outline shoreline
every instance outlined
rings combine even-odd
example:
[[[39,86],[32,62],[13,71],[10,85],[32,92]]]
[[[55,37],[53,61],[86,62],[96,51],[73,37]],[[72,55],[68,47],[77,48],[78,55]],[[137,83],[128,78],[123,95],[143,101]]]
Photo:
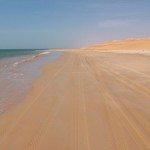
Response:
[[[31,89],[32,87],[32,85],[37,78],[43,74],[42,71],[42,67],[46,64],[50,62],[54,61],[60,57],[64,53],[54,52],[50,52],[50,50],[46,50],[42,51],[42,50],[35,54],[24,56],[18,56],[11,58],[5,58],[1,59],[1,80],[0,83],[1,83],[0,88],[1,89],[0,94],[0,114],[1,114],[14,105],[21,102]],[[2,62],[4,62],[4,66],[2,63]],[[3,69],[4,67],[4,71]]]

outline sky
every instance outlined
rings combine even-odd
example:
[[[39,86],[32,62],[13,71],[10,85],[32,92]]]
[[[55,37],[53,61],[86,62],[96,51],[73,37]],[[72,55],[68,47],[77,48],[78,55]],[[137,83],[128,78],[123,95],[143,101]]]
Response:
[[[121,39],[150,37],[150,0],[0,0],[0,49],[6,48],[74,48],[83,47],[100,42]]]

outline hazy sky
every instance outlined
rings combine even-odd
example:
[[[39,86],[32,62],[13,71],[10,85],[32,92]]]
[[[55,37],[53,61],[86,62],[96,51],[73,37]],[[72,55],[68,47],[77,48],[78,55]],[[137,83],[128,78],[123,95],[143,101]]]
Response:
[[[101,41],[106,41],[114,39],[120,39],[136,37],[150,37],[150,0],[0,0],[0,48],[52,48],[79,47],[83,47],[87,45],[94,44]]]

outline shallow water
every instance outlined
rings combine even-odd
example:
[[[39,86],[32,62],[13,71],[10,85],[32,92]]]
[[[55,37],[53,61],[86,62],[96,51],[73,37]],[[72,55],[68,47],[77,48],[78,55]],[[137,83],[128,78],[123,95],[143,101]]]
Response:
[[[7,108],[13,104],[18,102],[23,99],[23,98],[29,90],[31,88],[33,80],[38,77],[42,73],[40,68],[45,64],[58,58],[64,53],[60,52],[49,52],[45,51],[41,50],[43,51],[39,51],[33,54],[34,53],[31,54],[11,57],[0,59],[0,113],[4,112]]]
[[[10,57],[13,58],[11,57],[22,56],[29,55],[38,53],[39,50],[35,49],[0,49],[0,59],[4,58],[8,57],[6,58]]]

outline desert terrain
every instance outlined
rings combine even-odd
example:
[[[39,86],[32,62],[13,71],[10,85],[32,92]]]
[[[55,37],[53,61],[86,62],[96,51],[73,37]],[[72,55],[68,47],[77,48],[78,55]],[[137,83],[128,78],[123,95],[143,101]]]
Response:
[[[150,148],[150,51],[148,46],[142,47],[139,43],[141,50],[135,46],[129,47],[125,45],[123,49],[123,45],[118,48],[111,48],[107,45],[104,49],[100,46],[88,47],[83,49],[68,51],[64,51],[64,55],[56,61],[49,63],[43,67],[43,75],[35,81],[31,91],[27,96],[24,101],[12,107],[0,116],[0,150],[149,150]],[[122,51],[117,52],[114,50],[122,50]],[[149,41],[145,41],[149,46]],[[105,51],[107,46],[109,51]],[[131,40],[128,44],[132,44]],[[142,51],[143,49],[148,51]],[[135,45],[137,45],[137,40]]]
[[[117,51],[121,50],[120,51],[126,50],[124,51],[149,51],[150,49],[150,38],[128,38],[130,39],[122,40],[115,40],[108,42],[103,42],[93,45],[88,46],[88,47],[82,49],[88,50],[86,49],[92,50],[107,51],[115,50],[113,51],[119,50]]]

